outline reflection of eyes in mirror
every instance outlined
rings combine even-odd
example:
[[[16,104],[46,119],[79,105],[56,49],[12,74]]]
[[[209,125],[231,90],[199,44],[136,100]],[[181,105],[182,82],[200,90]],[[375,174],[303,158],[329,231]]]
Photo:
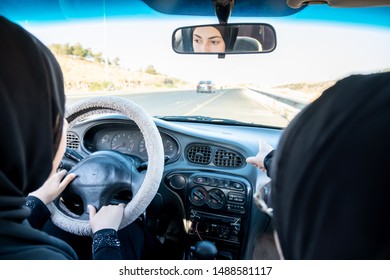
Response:
[[[251,24],[245,23],[243,24],[231,24],[217,25],[219,24],[209,25],[193,26],[178,28],[174,33],[172,39],[172,46],[175,52],[180,53],[216,53],[220,54],[233,53],[255,53],[270,52],[274,50],[276,45],[276,36],[273,27],[267,24]]]
[[[225,52],[225,42],[220,32],[217,28],[210,26],[206,26],[204,27],[198,27],[194,29],[193,34],[193,48],[194,52],[206,52],[221,53]]]

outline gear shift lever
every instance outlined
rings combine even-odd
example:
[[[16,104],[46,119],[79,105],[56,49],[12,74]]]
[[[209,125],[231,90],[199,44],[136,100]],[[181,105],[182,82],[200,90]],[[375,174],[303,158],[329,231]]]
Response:
[[[203,260],[208,260],[215,259],[217,255],[218,251],[214,243],[213,243],[209,241],[200,241],[195,244],[195,246],[191,247],[191,252],[192,250],[194,259]]]

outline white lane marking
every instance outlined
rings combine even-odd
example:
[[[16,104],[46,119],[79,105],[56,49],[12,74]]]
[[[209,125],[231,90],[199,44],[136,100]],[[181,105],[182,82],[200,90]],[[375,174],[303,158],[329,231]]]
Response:
[[[218,98],[225,93],[225,91],[223,92],[201,104],[198,105],[190,111],[187,113],[183,115],[187,116],[192,115],[197,111],[201,109],[211,102]]]

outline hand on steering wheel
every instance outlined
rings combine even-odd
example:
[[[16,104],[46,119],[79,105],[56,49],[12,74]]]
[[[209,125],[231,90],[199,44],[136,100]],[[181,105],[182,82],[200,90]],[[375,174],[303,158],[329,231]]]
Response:
[[[89,221],[89,211],[87,205],[91,204],[97,209],[109,204],[117,193],[131,191],[131,200],[124,209],[123,217],[118,229],[123,228],[135,220],[145,211],[157,192],[161,181],[164,167],[164,151],[161,136],[152,118],[139,106],[126,99],[110,96],[93,98],[81,101],[69,108],[66,113],[66,118],[69,123],[69,130],[77,123],[89,117],[97,114],[118,113],[127,117],[137,124],[144,138],[149,161],[146,173],[139,173],[136,169],[134,163],[128,156],[112,151],[102,151],[93,153],[79,162],[70,172],[78,174],[67,189],[80,199],[77,204],[82,206],[80,212],[76,215],[64,207],[60,200],[48,205],[52,215],[52,220],[55,225],[64,230],[77,235],[92,235],[92,230]]]
[[[92,232],[94,233],[100,230],[109,228],[111,229],[118,230],[120,224],[122,219],[124,210],[125,204],[121,203],[117,205],[113,205],[103,206],[97,213],[96,208],[91,205],[88,205],[90,221]]]

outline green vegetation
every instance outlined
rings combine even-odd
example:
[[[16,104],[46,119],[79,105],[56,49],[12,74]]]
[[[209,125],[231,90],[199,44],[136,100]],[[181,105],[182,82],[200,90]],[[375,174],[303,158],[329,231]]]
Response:
[[[112,87],[112,83],[111,82],[103,81],[101,82],[91,82],[89,86],[89,90],[92,91],[101,91],[108,90]]]
[[[146,67],[145,72],[146,73],[153,75],[157,75],[158,74],[156,69],[155,69],[153,65],[150,65]]]
[[[98,91],[107,92],[105,91],[163,88],[185,88],[189,87],[189,83],[159,73],[153,65],[149,65],[136,71],[128,68],[121,67],[119,58],[115,58],[110,61],[108,68],[104,64],[104,60],[101,53],[95,53],[89,48],[84,48],[78,43],[74,45],[66,44],[52,44],[49,47],[56,57],[61,66],[62,71],[64,76],[65,88],[67,92],[79,92]]]
[[[100,63],[104,62],[104,59],[101,52],[95,53],[92,52],[91,48],[83,48],[81,44],[79,43],[74,44],[76,45],[71,45],[67,44],[53,44],[48,47],[55,53],[60,55],[64,55],[75,56],[81,59],[93,61]],[[108,61],[108,64],[117,66],[120,64],[120,60],[118,57],[114,57],[111,62],[110,58]]]

